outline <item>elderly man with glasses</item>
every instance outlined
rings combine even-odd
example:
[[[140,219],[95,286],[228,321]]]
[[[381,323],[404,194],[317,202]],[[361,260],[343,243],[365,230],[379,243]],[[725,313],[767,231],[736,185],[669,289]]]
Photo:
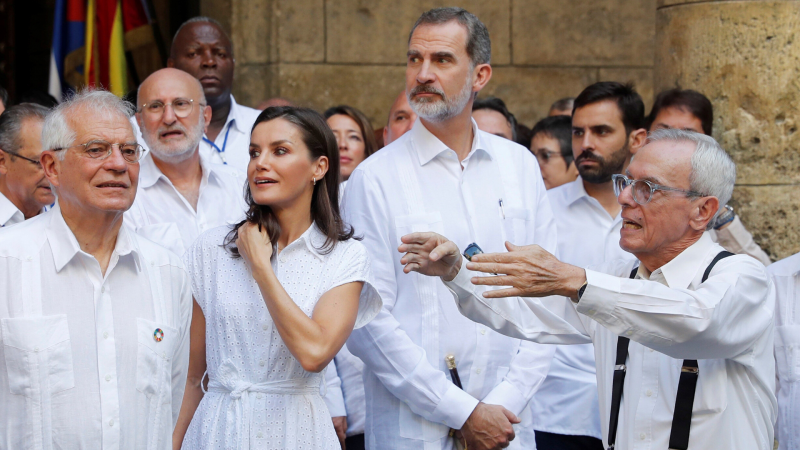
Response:
[[[178,256],[138,236],[124,224],[123,213],[131,207],[136,193],[142,147],[137,144],[129,120],[132,113],[128,105],[108,91],[92,90],[79,93],[53,109],[43,124],[41,165],[58,199],[54,209],[0,233],[0,368],[0,433],[4,448],[71,448],[122,449],[169,448],[186,381],[192,299],[188,276]]]
[[[39,214],[54,202],[55,198],[51,190],[51,186],[45,177],[38,157],[42,153],[41,139],[42,124],[48,111],[44,106],[27,103],[10,107],[0,115],[0,228],[16,224]]]
[[[733,191],[736,166],[724,150],[710,137],[680,130],[660,130],[651,134],[646,145],[637,152],[624,175],[614,176],[614,187],[622,208],[623,225],[619,245],[638,259],[634,262],[619,261],[588,269],[565,264],[538,246],[517,247],[507,243],[508,253],[474,255],[467,264],[454,244],[433,233],[420,233],[410,239],[421,243],[401,246],[410,270],[440,277],[453,294],[461,314],[510,336],[550,344],[594,343],[604,445],[617,448],[690,449],[772,449],[776,408],[773,347],[775,290],[763,264],[746,255],[732,255],[711,240],[707,231]]]
[[[178,69],[166,68],[151,74],[141,85],[138,92],[138,110],[136,117],[144,140],[150,151],[142,160],[139,184],[135,204],[126,214],[126,222],[132,225],[139,233],[181,255],[199,235],[205,231],[222,225],[235,223],[243,219],[246,208],[244,201],[245,175],[232,167],[210,161],[198,148],[211,116],[211,109],[207,104],[201,83],[189,74]]]

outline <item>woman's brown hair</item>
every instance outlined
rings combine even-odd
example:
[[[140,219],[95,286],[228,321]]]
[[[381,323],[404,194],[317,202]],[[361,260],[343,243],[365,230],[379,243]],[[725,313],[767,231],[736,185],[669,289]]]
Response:
[[[271,107],[264,110],[255,121],[250,134],[259,124],[277,119],[283,119],[291,123],[301,131],[304,144],[308,148],[312,161],[324,155],[328,158],[328,171],[321,181],[315,184],[311,202],[311,219],[326,237],[326,241],[320,251],[326,254],[332,251],[337,242],[353,238],[353,228],[343,222],[339,207],[339,155],[337,142],[325,119],[317,112],[308,108],[288,107]],[[250,189],[249,180],[245,185],[245,201],[249,207],[244,220],[234,225],[224,240],[223,246],[235,257],[240,256],[235,244],[238,237],[238,229],[247,222],[258,224],[260,229],[265,229],[272,243],[276,243],[280,236],[281,230],[275,214],[269,206],[255,203]]]
[[[325,120],[335,115],[345,115],[355,121],[358,125],[362,135],[365,145],[364,157],[365,159],[374,153],[378,150],[377,142],[375,138],[375,133],[368,118],[360,111],[353,107],[346,105],[340,105],[328,109],[324,113]]]

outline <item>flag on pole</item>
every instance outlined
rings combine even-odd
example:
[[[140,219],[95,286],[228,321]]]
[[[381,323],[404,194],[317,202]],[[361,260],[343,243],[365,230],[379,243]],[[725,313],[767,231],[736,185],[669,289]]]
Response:
[[[84,74],[84,48],[86,13],[86,5],[85,0],[56,0],[55,17],[48,91],[54,97],[60,100],[69,90],[71,85],[73,87],[81,85]]]

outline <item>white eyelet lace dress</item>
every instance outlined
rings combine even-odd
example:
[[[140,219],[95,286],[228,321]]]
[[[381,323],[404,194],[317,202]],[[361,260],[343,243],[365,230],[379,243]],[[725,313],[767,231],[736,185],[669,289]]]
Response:
[[[241,258],[235,259],[221,246],[230,227],[219,227],[199,236],[185,256],[194,295],[206,318],[206,358],[209,381],[208,389],[194,415],[183,442],[183,449],[226,449],[335,450],[340,448],[327,407],[320,393],[324,374],[305,371],[289,351],[275,327],[258,287]],[[319,253],[326,238],[313,224],[304,234],[272,258],[272,266],[284,289],[305,313],[310,316],[319,298],[330,289],[351,282],[364,281],[355,328],[361,327],[374,318],[383,304],[372,284],[369,256],[362,244],[354,239],[338,243],[330,254]]]

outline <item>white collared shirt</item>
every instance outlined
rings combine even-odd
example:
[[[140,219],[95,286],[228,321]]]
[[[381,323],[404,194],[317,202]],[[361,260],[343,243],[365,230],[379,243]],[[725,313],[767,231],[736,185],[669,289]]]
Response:
[[[603,440],[607,446],[608,428],[617,336],[631,338],[615,447],[628,450],[667,449],[683,359],[698,359],[699,375],[693,409],[689,449],[772,450],[776,409],[773,341],[774,287],[762,264],[749,256],[737,255],[720,260],[705,283],[701,283],[702,276],[714,257],[723,250],[705,232],[700,239],[664,266],[649,274],[641,265],[635,280],[628,279],[635,263],[618,261],[601,265],[597,270],[586,270],[588,285],[576,307],[569,299],[508,298],[502,301],[488,300],[481,296],[483,288],[470,284],[472,273],[464,267],[449,285],[462,314],[509,335],[549,343],[594,342]]]
[[[25,219],[23,214],[5,195],[0,192],[0,228],[10,226],[24,221]]]
[[[171,436],[180,408],[187,375],[192,299],[188,275],[177,256],[138,236],[123,224],[104,276],[95,258],[82,251],[74,235],[65,222],[59,207],[0,233],[0,317],[2,336],[0,351],[0,433],[4,448],[138,449],[171,448]]]
[[[779,413],[776,428],[776,438],[779,444],[779,450],[794,450],[800,448],[800,253],[770,265],[767,271],[772,275],[776,290],[775,333],[775,356],[777,368],[777,392]]]
[[[346,220],[363,239],[371,255],[378,288],[385,306],[374,321],[353,333],[346,346],[365,363],[366,418],[365,435],[367,449],[450,449],[455,441],[447,436],[450,428],[460,429],[479,401],[502,405],[524,420],[516,429],[516,438],[509,448],[530,448],[535,444],[527,404],[548,371],[554,348],[505,337],[460,315],[446,287],[438,279],[404,273],[397,248],[403,235],[419,231],[434,231],[454,241],[463,250],[474,241],[486,252],[503,252],[505,239],[520,245],[537,243],[550,251],[556,251],[556,228],[536,160],[529,151],[513,142],[478,130],[473,120],[473,147],[463,162],[417,120],[412,130],[359,165],[349,179],[343,201]],[[443,357],[454,354],[464,391],[457,388],[448,376]]]
[[[132,207],[125,214],[125,221],[141,235],[168,248],[178,255],[183,255],[197,237],[205,231],[224,225],[230,225],[243,220],[247,208],[244,198],[244,189],[246,178],[242,173],[230,167],[210,162],[201,152],[200,162],[202,170],[202,176],[196,210],[187,201],[155,164],[151,154],[146,155],[140,162],[139,182],[135,201]]]
[[[209,161],[230,166],[245,173],[250,160],[249,155],[250,136],[252,128],[261,111],[238,104],[231,94],[231,108],[225,124],[214,141],[214,147],[209,143],[205,134],[200,143],[200,151]],[[135,116],[132,116],[131,122],[135,134],[140,145],[150,151],[143,138]]]
[[[534,430],[567,435],[601,437],[594,350],[592,344],[558,346],[546,379],[531,401]],[[620,248],[619,243],[622,220],[619,214],[612,218],[599,202],[587,194],[582,179],[579,177],[574,181],[547,191],[558,229],[558,255],[560,260],[581,267],[591,266],[618,259],[633,261],[634,257]]]

